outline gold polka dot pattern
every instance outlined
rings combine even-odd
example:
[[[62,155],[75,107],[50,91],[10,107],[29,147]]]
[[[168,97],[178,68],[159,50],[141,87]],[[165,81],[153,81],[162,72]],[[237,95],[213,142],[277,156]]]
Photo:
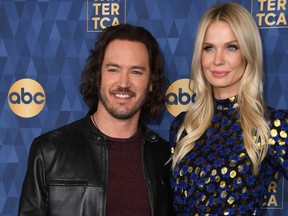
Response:
[[[267,155],[265,159],[259,167],[259,173],[257,176],[253,175],[253,165],[244,147],[243,143],[242,130],[239,123],[238,105],[236,101],[236,96],[225,100],[214,100],[214,105],[215,109],[211,124],[207,130],[195,144],[195,146],[179,163],[173,171],[171,179],[171,186],[174,191],[174,201],[173,205],[175,213],[183,216],[194,215],[205,215],[209,216],[220,215],[254,215],[261,205],[262,199],[267,192],[268,185],[273,179],[276,172],[281,171],[287,176],[288,166],[288,140],[287,136],[288,130],[288,112],[286,111],[269,109],[271,114],[269,119],[271,136],[269,140],[269,147]],[[185,113],[181,113],[172,123],[170,133],[170,141],[171,153],[174,154],[175,143],[177,131],[183,120]],[[258,147],[264,144],[259,142]],[[185,136],[185,131],[181,136]]]

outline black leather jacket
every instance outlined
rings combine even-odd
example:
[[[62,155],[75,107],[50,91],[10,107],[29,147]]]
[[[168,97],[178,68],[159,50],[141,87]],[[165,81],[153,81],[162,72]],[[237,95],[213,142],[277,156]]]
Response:
[[[88,116],[85,118],[40,136],[33,141],[30,150],[27,171],[23,185],[19,205],[19,216],[105,216],[107,177],[108,155],[105,136],[99,134]],[[168,143],[146,127],[143,127],[145,138],[142,145],[142,156],[143,166],[149,192],[151,207],[153,216],[164,216],[171,215],[172,203],[171,193],[169,185],[169,166],[163,166],[169,156]]]

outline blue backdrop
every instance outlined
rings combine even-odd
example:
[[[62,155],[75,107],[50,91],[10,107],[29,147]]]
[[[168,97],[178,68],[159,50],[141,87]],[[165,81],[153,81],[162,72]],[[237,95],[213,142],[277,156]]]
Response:
[[[170,84],[179,79],[189,78],[193,46],[199,20],[208,7],[217,2],[228,2],[212,0],[37,0],[0,0],[0,7],[0,151],[0,216],[17,215],[19,196],[26,168],[29,149],[33,138],[45,132],[73,121],[84,116],[87,112],[87,108],[83,102],[78,90],[80,75],[86,59],[89,54],[89,49],[93,47],[98,34],[105,26],[124,22],[143,26],[150,30],[157,39],[165,57],[165,69]],[[282,0],[239,0],[234,1],[246,7],[253,15],[259,27],[264,47],[265,71],[266,75],[265,90],[265,98],[270,106],[280,109],[288,109],[288,23],[287,2]],[[271,184],[269,189],[271,193],[266,199],[261,215],[288,215],[288,198],[287,181],[282,178],[274,177],[278,180]],[[45,94],[45,103],[43,109],[32,117],[23,117],[25,110],[32,110],[38,105],[28,101],[29,97],[23,97],[35,94],[29,89],[30,85],[24,86],[22,92],[12,85],[23,78],[29,78],[36,81],[43,87]],[[154,129],[163,137],[167,139],[169,126],[174,117],[166,109],[162,121],[149,124],[150,128]],[[18,91],[19,100],[27,106],[23,109],[17,108],[17,102],[11,107],[11,101],[15,100],[10,93]]]

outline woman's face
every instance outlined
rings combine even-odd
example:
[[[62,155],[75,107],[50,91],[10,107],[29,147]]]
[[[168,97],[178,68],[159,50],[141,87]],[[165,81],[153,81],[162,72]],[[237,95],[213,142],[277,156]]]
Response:
[[[240,82],[245,70],[245,61],[241,51],[237,40],[230,26],[227,22],[219,21],[215,21],[208,27],[205,35],[202,49],[201,62],[203,71],[205,76],[208,81],[212,86],[215,98],[218,99],[223,99],[231,97],[238,94]]]

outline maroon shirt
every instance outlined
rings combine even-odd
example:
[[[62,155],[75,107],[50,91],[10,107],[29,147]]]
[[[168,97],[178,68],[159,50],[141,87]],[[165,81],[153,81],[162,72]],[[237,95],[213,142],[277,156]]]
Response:
[[[109,155],[108,160],[109,167],[108,168],[108,183],[107,194],[106,215],[109,216],[123,215],[128,216],[147,216],[151,215],[151,210],[147,184],[145,179],[141,156],[141,143],[144,137],[142,131],[138,131],[138,133],[127,139],[118,139],[107,137],[107,142]]]

